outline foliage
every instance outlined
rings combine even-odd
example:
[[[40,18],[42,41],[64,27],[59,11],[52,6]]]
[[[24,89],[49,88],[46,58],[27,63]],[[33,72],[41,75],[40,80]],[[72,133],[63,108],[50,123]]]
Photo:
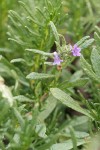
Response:
[[[5,19],[7,15],[1,19],[1,32],[2,39],[0,42],[0,53],[1,51],[0,60],[0,109],[1,113],[0,118],[0,149],[5,150],[56,150],[82,149],[82,145],[89,142],[91,135],[94,135],[100,128],[100,89],[100,53],[99,49],[100,45],[100,31],[99,26],[93,27],[99,23],[99,6],[92,0],[78,1],[72,0],[64,1],[66,0],[46,0],[42,1],[36,0],[25,0],[16,2],[9,0],[7,5],[3,0],[0,6],[5,10],[1,11],[5,14],[9,8],[10,9],[14,8],[14,10],[9,10],[8,19],[9,17],[9,26]],[[79,59],[75,50],[81,50]],[[4,28],[5,21],[8,28]],[[5,30],[7,30],[8,40],[7,39]],[[89,35],[90,33],[95,35],[92,37]],[[86,52],[92,50],[89,52],[90,56]],[[73,50],[74,52],[76,56],[73,56]],[[97,8],[98,12],[94,12]],[[5,40],[5,44],[1,43]],[[53,65],[55,61],[56,65]]]

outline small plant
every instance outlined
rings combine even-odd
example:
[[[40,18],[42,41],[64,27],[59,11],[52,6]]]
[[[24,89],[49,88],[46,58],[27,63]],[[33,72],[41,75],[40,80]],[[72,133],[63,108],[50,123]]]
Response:
[[[78,1],[77,3],[72,0],[67,2],[59,0],[55,1],[49,0],[42,1],[36,0],[23,1],[19,1],[15,11],[9,9],[9,22],[7,36],[8,34],[8,48],[1,48],[0,63],[0,108],[1,113],[0,118],[0,149],[5,150],[54,150],[68,150],[72,149],[75,150],[82,149],[84,144],[87,144],[91,140],[91,136],[95,134],[94,132],[98,132],[100,128],[100,98],[99,100],[100,92],[99,88],[100,80],[100,68],[100,54],[99,50],[100,40],[100,30],[97,25],[95,29],[94,38],[87,35],[94,30],[95,20],[88,33],[86,27],[90,24],[90,20],[85,22],[84,21],[87,17],[85,10],[91,11],[93,9],[98,7],[91,1]],[[79,12],[75,10],[79,8]],[[92,51],[87,54],[90,49]],[[92,14],[97,17],[95,13]],[[77,28],[78,24],[80,28]],[[67,32],[67,38],[65,37]],[[73,15],[70,13],[73,12]]]

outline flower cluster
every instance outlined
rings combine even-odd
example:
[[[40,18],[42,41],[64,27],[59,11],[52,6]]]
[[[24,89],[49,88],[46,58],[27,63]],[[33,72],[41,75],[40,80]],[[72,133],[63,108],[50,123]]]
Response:
[[[81,56],[81,55],[80,51],[81,53],[81,48],[76,45],[78,44],[76,44],[73,46],[70,45],[70,49],[73,56]],[[58,67],[61,63],[62,62],[64,61],[62,60],[61,60],[57,52],[56,51],[52,54],[54,54],[54,60],[53,65],[58,65]]]
[[[63,62],[63,60],[61,60],[57,52],[54,52],[54,60],[53,65],[60,65],[61,62]]]
[[[74,56],[80,56],[82,54],[80,52],[81,50],[82,49],[75,44],[73,47],[70,45],[70,49],[71,49],[73,57]]]

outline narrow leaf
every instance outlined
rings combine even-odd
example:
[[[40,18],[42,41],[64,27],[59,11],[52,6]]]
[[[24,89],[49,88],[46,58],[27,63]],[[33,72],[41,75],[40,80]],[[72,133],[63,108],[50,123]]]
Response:
[[[54,78],[56,76],[53,75],[41,73],[31,72],[33,73],[31,73],[25,77],[28,79],[35,79],[33,80],[37,79],[41,79]]]
[[[50,90],[53,96],[65,105],[70,108],[74,109],[74,110],[79,112],[91,118],[93,117],[88,113],[88,111],[87,110],[82,108],[78,103],[78,102],[74,100],[70,97],[71,96],[67,94],[61,90],[57,88],[51,88]]]
[[[52,29],[54,36],[57,42],[60,43],[59,36],[55,26],[53,22],[51,21],[50,20],[50,25]]]
[[[94,73],[91,66],[84,58],[85,57],[81,57],[81,64],[84,71],[86,72],[89,77],[98,82],[99,82],[98,76]]]
[[[26,61],[22,58],[16,58],[18,59],[13,59],[9,62],[13,63],[20,62],[24,62]]]
[[[32,51],[30,52],[36,53],[42,55],[49,56],[53,56],[53,53],[48,53],[40,50],[34,49],[25,49],[28,51]]]
[[[16,108],[14,108],[12,109],[14,114],[19,122],[22,128],[23,128],[25,124],[24,120],[19,112]]]
[[[79,87],[83,86],[87,83],[89,79],[87,78],[81,78],[81,79],[70,82],[68,80],[66,83],[66,81],[61,84],[61,85],[59,86],[68,88],[71,87]]]
[[[39,122],[41,122],[45,120],[51,113],[54,109],[57,103],[57,101],[51,94],[47,99],[43,109],[44,110],[40,112],[38,118]]]
[[[69,150],[73,148],[72,140],[67,140],[66,142],[62,143],[58,143],[51,146],[50,150]],[[78,140],[77,145],[77,146],[84,145],[82,144],[86,143],[86,141],[82,139],[80,140]]]
[[[87,40],[82,44],[80,46],[81,49],[87,48],[89,46],[94,42],[94,39],[90,39],[88,40]]]
[[[79,46],[80,45],[86,40],[90,38],[90,36],[86,36],[84,37],[75,44]]]
[[[35,131],[38,135],[38,136],[42,138],[46,138],[47,137],[46,132],[46,125],[43,123],[41,124],[36,125],[36,127]]]
[[[99,75],[100,77],[100,56],[97,50],[94,48],[92,51],[91,56],[91,60],[93,67],[94,70],[98,77]]]
[[[28,102],[33,103],[33,100],[23,95],[19,95],[14,97],[13,98],[13,99],[18,100],[20,102]]]

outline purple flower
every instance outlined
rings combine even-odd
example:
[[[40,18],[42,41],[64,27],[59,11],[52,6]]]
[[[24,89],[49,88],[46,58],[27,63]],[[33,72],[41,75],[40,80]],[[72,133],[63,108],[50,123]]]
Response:
[[[54,52],[54,60],[53,65],[60,65],[61,62],[63,62],[63,60],[61,60],[57,52]]]
[[[71,44],[70,46],[72,53],[73,56],[81,56],[81,52],[80,54],[81,48],[79,47],[75,44],[72,48]]]

